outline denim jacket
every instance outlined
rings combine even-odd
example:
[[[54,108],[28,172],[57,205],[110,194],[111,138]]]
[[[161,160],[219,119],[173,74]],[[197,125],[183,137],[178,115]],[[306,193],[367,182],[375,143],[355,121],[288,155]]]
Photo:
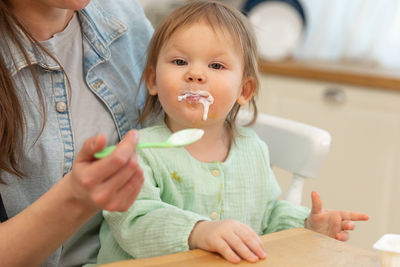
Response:
[[[34,71],[38,74],[38,81],[45,101],[46,117],[45,127],[41,133],[43,117],[38,96],[24,56],[18,48],[10,46],[15,62],[9,56],[5,56],[7,66],[14,79],[17,88],[26,88],[18,91],[26,120],[25,136],[21,166],[26,177],[21,179],[7,173],[1,173],[7,185],[0,184],[0,192],[8,217],[12,217],[24,209],[46,192],[70,170],[78,151],[74,151],[74,138],[70,119],[68,82],[63,72],[55,61],[32,47],[27,40],[25,46],[30,60],[33,64]],[[93,0],[86,8],[78,12],[83,36],[83,74],[88,87],[107,107],[114,120],[120,139],[132,128],[135,128],[140,109],[144,102],[144,89],[138,93],[137,88],[145,61],[147,46],[152,34],[152,26],[145,17],[142,9],[136,0]],[[57,266],[60,254],[59,250],[41,266]],[[4,49],[4,45],[0,45],[0,50],[4,55],[8,55],[8,51]]]

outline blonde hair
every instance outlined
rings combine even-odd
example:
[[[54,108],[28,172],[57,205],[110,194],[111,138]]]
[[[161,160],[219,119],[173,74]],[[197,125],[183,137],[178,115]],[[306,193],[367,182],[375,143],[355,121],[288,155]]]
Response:
[[[253,111],[253,118],[250,124],[254,122],[257,116],[257,109],[254,97],[257,95],[259,89],[258,70],[258,60],[256,43],[253,34],[252,29],[246,18],[238,11],[222,3],[215,1],[193,1],[177,9],[167,16],[156,29],[148,47],[148,51],[147,60],[141,80],[142,83],[147,80],[153,71],[155,71],[159,54],[162,48],[176,31],[200,21],[206,22],[214,29],[219,28],[227,31],[238,45],[243,57],[244,68],[243,71],[243,79],[252,78],[254,85],[254,92],[249,104]],[[147,92],[146,101],[139,122],[143,124],[148,117],[157,116],[162,112],[162,107],[158,99],[157,95],[153,96]],[[235,122],[240,106],[236,102],[225,121],[232,133],[235,128]]]

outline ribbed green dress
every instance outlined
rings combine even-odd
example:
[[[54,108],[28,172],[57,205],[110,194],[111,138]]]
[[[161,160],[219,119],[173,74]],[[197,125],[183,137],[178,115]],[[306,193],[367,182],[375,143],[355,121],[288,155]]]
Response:
[[[214,220],[233,219],[249,225],[252,229],[260,235],[291,228],[304,226],[304,219],[309,215],[309,209],[301,206],[295,206],[289,202],[277,199],[282,192],[270,167],[268,150],[267,146],[256,134],[251,128],[239,128],[238,133],[225,162],[204,163],[193,158],[184,148],[164,149],[143,149],[138,151],[140,165],[144,171],[145,181],[142,189],[137,199],[127,212],[104,212],[105,221],[102,226],[100,235],[101,247],[98,257],[98,263],[103,263],[135,258],[149,257],[188,250],[188,238],[195,224],[200,220]],[[165,141],[171,133],[164,123],[140,131],[140,141],[148,142]]]

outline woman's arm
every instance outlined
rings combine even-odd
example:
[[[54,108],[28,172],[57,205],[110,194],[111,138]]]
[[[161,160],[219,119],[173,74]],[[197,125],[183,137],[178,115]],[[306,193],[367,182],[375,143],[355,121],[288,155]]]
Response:
[[[106,143],[106,138],[102,135],[88,139],[76,159],[72,170],[46,193],[23,211],[0,225],[0,257],[2,266],[38,266],[43,262],[101,208],[113,211],[125,211],[137,197],[143,182],[142,170],[137,163],[135,148],[137,144],[137,131],[130,131],[121,142],[110,156],[101,160],[95,160],[92,155],[103,148]]]

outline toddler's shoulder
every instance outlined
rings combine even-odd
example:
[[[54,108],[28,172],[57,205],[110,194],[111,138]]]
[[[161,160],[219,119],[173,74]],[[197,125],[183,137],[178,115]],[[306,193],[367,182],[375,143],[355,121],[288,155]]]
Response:
[[[255,131],[255,130],[250,127],[240,126],[238,126],[237,129],[236,140],[244,140],[258,142],[262,142],[262,141],[258,135]]]
[[[261,139],[255,131],[255,130],[249,127],[239,126],[241,127],[237,127],[237,132],[235,136],[235,142],[236,142],[241,146],[251,147],[252,149],[257,148],[263,150],[268,150],[267,144]]]
[[[251,127],[243,126],[237,126],[237,131],[240,135],[248,137],[253,137],[251,136],[257,135],[255,131]]]
[[[255,130],[249,127],[238,127],[237,132],[235,136],[235,141],[234,145],[239,152],[244,156],[248,158],[253,158],[254,162],[265,161],[269,162],[269,151],[267,143],[262,140],[255,131]]]

